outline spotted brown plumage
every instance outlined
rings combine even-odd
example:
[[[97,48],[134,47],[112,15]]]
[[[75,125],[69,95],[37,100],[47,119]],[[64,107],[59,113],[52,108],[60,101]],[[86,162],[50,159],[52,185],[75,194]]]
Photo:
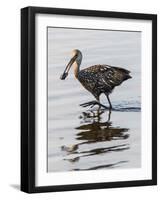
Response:
[[[68,64],[64,72],[61,77],[61,79],[65,79],[68,74],[70,67],[73,65],[75,77],[78,79],[85,89],[87,89],[97,100],[97,102],[93,101],[88,103],[82,104],[82,106],[95,105],[97,104],[106,108],[107,107],[101,104],[100,105],[99,98],[102,93],[104,93],[105,94],[108,100],[111,110],[112,106],[109,97],[109,95],[113,90],[115,87],[120,85],[121,83],[130,78],[133,78],[129,75],[130,71],[120,67],[116,67],[108,65],[102,64],[104,65],[97,65],[91,66],[80,71],[80,67],[82,59],[82,53],[78,50],[73,50],[73,57]]]

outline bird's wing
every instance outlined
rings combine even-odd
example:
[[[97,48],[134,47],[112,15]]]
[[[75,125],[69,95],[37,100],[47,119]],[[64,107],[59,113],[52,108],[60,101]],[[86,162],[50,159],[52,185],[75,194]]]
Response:
[[[114,69],[119,70],[123,72],[128,74],[131,73],[129,70],[119,67],[111,66],[108,67],[112,67]]]
[[[106,81],[106,84],[111,86],[111,88],[115,88],[114,87],[119,85],[124,81],[132,77],[128,74],[131,72],[123,68],[117,67],[109,66],[108,70],[102,74],[102,78],[105,83]]]
[[[113,83],[112,86],[110,82],[110,78],[112,78],[113,74],[114,74],[112,68],[110,66],[106,65],[95,65],[90,67],[83,69],[85,70],[80,70],[84,73],[88,74],[88,79],[90,79],[90,83],[92,80],[92,84],[91,85],[93,90],[98,89],[103,92],[103,90],[106,90],[111,91],[113,88]]]
[[[110,66],[106,65],[94,65],[92,66],[91,66],[80,71],[82,71],[92,73],[93,75],[96,74],[105,72],[109,70]]]
[[[114,87],[119,85],[125,80],[131,77],[130,76],[129,73],[131,72],[127,70],[119,67],[115,67],[107,65],[95,65],[81,70],[83,76],[84,73],[84,77],[87,77],[87,80],[84,80],[85,83],[86,81],[92,90],[98,89],[102,92],[104,92],[111,93],[114,88]]]

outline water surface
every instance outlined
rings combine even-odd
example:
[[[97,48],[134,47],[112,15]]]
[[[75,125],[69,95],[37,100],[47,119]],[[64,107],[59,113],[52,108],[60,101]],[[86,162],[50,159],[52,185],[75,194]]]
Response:
[[[141,68],[141,32],[135,32],[105,31],[88,30],[55,28],[48,28],[48,159],[47,164],[48,172],[79,170],[94,170],[114,168],[136,168],[141,166],[141,90],[140,86]],[[123,67],[131,71],[132,79],[128,80],[114,90],[110,97],[113,107],[111,114],[106,110],[98,110],[97,107],[91,108],[84,108],[78,105],[95,99],[92,95],[82,87],[80,83],[74,77],[72,69],[65,81],[60,80],[60,76],[64,70],[65,67],[71,57],[70,51],[77,48],[81,50],[83,54],[82,68],[97,64],[110,64],[108,65]],[[108,106],[108,102],[105,96],[101,95],[101,102]]]

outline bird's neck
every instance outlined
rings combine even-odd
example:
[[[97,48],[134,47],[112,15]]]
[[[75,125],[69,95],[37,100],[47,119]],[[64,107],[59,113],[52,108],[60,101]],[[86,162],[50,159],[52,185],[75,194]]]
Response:
[[[79,74],[80,69],[80,65],[81,63],[77,61],[76,60],[73,64],[74,74],[77,79]]]

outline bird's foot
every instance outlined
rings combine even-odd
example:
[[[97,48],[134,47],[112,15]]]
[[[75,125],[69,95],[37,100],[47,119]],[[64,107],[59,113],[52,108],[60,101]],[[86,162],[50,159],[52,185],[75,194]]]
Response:
[[[92,107],[99,104],[96,104],[99,102],[96,101],[91,101],[89,102],[84,103],[79,105],[83,107],[88,107],[88,106]]]
[[[80,106],[85,107],[91,106],[90,107],[90,108],[94,107],[96,105],[100,106],[98,107],[102,107],[106,109],[107,109],[109,108],[100,103],[96,101],[91,101],[86,103],[80,104]]]

